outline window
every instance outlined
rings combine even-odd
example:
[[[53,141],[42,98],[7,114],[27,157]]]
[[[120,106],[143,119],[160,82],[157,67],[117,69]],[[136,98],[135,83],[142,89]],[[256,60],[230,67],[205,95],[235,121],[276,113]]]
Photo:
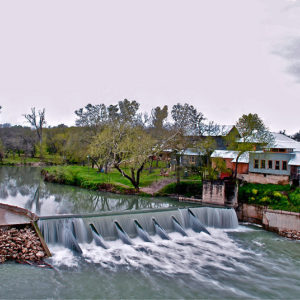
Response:
[[[265,169],[265,160],[261,160],[261,169]]]
[[[259,160],[255,159],[254,162],[254,168],[257,169],[259,168]]]
[[[287,161],[282,161],[282,170],[287,170]]]
[[[268,167],[269,169],[273,169],[273,162],[274,161],[270,160],[268,162]]]
[[[280,170],[280,161],[275,161],[275,170]]]

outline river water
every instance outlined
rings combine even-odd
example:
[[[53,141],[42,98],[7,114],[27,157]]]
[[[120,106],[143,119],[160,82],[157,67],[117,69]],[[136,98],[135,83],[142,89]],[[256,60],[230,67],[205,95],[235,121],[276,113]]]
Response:
[[[49,244],[53,257],[47,260],[55,269],[45,269],[12,263],[0,264],[0,298],[140,298],[231,298],[247,298],[300,299],[300,243],[283,238],[254,226],[241,225],[233,229],[220,229],[208,227],[211,235],[187,230],[188,236],[184,237],[174,232],[170,234],[171,240],[163,240],[156,235],[152,236],[154,243],[146,243],[137,237],[133,239],[133,245],[125,245],[119,240],[109,241],[109,250],[98,247],[93,243],[79,243],[83,253],[78,255],[60,245]],[[40,180],[37,169],[27,168],[0,168],[0,201],[26,207],[31,206],[32,210],[47,215],[64,211],[73,213],[93,211],[93,206],[100,212],[103,205],[88,204],[74,205],[78,202],[82,203],[96,197],[96,192],[91,198],[87,196],[90,192],[68,187],[44,184]],[[117,195],[100,195],[107,198],[109,210],[119,210],[139,208],[155,208],[177,206],[172,200],[145,198],[135,199],[132,206],[130,197],[125,201],[118,200]],[[39,205],[35,196],[38,185],[40,185]],[[82,202],[79,197],[87,197]],[[107,204],[103,206],[107,211]]]
[[[93,213],[109,211],[137,210],[144,209],[154,209],[185,206],[183,204],[166,197],[161,198],[153,197],[142,197],[134,195],[118,195],[110,193],[91,191],[77,187],[50,183],[45,183],[40,176],[41,168],[27,167],[3,167],[0,167],[0,201],[7,204],[16,205],[27,209],[35,213],[40,216],[62,214]]]

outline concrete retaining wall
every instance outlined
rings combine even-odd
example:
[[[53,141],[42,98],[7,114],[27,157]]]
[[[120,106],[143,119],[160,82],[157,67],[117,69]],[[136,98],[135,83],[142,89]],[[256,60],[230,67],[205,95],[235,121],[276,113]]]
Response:
[[[225,185],[223,181],[218,181],[214,182],[208,181],[204,181],[203,183],[202,202],[211,204],[224,205],[225,203]]]
[[[281,231],[290,230],[299,231],[300,233],[300,213],[282,211],[272,210],[267,209],[264,213],[263,216],[263,224],[264,226],[270,228],[268,229],[273,229],[276,231]]]
[[[202,202],[202,203],[218,205],[232,207],[236,207],[237,205],[237,198],[238,190],[236,184],[233,182],[221,180],[217,181],[203,181]]]
[[[262,174],[254,173],[250,173],[248,174],[239,174],[238,177],[240,179],[247,182],[251,183],[270,184],[289,184],[289,176],[283,175],[278,175]]]
[[[276,232],[284,236],[292,237],[296,239],[300,239],[300,213],[269,209],[266,207],[258,205],[242,204],[237,208],[237,213],[239,221],[261,224],[265,229]]]

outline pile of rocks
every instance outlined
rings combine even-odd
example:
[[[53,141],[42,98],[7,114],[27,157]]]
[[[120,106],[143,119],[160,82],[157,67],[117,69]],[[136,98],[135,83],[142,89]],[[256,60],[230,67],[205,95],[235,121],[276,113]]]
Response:
[[[292,230],[282,230],[279,234],[285,237],[297,240],[300,240],[300,231]]]
[[[34,262],[41,261],[46,255],[39,238],[35,231],[29,226],[25,226],[27,227],[21,229],[4,227],[6,228],[0,228],[0,264],[7,260],[26,261],[32,261]]]

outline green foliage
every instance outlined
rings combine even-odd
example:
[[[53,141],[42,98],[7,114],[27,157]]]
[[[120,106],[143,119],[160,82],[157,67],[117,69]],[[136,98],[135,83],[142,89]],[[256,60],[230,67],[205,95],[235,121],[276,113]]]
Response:
[[[268,129],[264,124],[261,118],[256,114],[251,114],[246,115],[246,114],[242,115],[236,123],[236,127],[242,138],[238,139],[235,133],[229,134],[225,140],[229,150],[238,151],[234,175],[235,179],[237,175],[237,170],[240,157],[246,152],[255,150],[257,145],[261,146],[265,146],[272,143],[274,138],[272,134],[270,133]]]
[[[48,177],[54,182],[72,185],[80,186],[80,187],[94,190],[98,190],[103,185],[110,185],[119,191],[122,191],[126,193],[127,190],[132,190],[133,186],[131,182],[120,174],[117,170],[113,169],[108,174],[96,172],[98,171],[89,167],[69,165],[70,166],[55,166],[44,168],[42,172],[47,172]],[[140,184],[142,187],[150,185],[154,181],[162,179],[163,177],[159,175],[160,170],[156,169],[153,173],[149,174],[145,170],[141,175],[141,180]]]
[[[172,183],[166,186],[160,190],[157,194],[157,195],[162,196],[174,195],[174,194],[188,197],[195,196],[201,196],[202,194],[202,182],[200,181],[183,181],[179,183]]]
[[[162,129],[163,131],[163,125],[168,116],[168,106],[166,105],[162,108],[161,108],[158,106],[153,109],[152,108],[151,117],[151,124],[154,129],[155,129],[157,134],[159,134]]]
[[[106,126],[98,135],[96,135],[89,147],[89,154],[91,158],[97,165],[99,170],[104,166],[110,165],[117,169],[123,176],[130,180],[134,187],[138,189],[140,185],[140,174],[149,158],[154,154],[155,143],[154,139],[139,126],[133,127],[123,123],[121,124],[111,124],[110,126]]]
[[[239,187],[239,201],[246,202],[252,204],[257,204],[267,206],[273,209],[300,212],[300,187],[295,190],[291,190],[291,186],[287,185],[259,184],[253,184],[249,183]]]
[[[297,188],[297,189],[289,194],[289,198],[291,203],[296,207],[300,207],[300,188]]]

